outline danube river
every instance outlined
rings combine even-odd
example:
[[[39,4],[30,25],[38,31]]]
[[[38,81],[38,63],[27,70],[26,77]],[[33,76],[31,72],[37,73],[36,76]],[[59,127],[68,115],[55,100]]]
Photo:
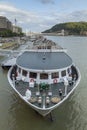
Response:
[[[81,79],[80,83],[74,92],[69,98],[68,100],[63,103],[63,104],[53,111],[53,117],[54,121],[52,123],[49,118],[44,118],[39,115],[21,100],[15,93],[10,86],[7,80],[7,71],[2,70],[1,66],[0,69],[0,129],[3,130],[87,130],[87,37],[80,37],[68,36],[66,37],[61,36],[55,37],[57,36],[53,37],[48,37],[48,38],[53,40],[64,48],[67,48],[67,52],[72,58],[75,64],[79,67],[81,74]],[[0,58],[0,62],[2,59],[3,58]]]

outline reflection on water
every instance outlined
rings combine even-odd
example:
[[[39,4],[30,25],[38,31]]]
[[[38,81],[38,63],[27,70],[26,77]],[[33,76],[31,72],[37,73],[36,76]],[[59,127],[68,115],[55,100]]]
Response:
[[[29,130],[27,129],[36,130],[45,130],[43,129],[51,130],[55,129],[56,130],[87,130],[87,79],[87,54],[87,37],[51,37],[49,38],[54,40],[62,46],[62,47],[67,48],[68,52],[67,52],[72,58],[76,64],[79,68],[81,72],[81,81],[74,93],[70,96],[70,98],[66,101],[59,107],[53,111],[54,121],[55,122],[51,122],[49,119],[49,117],[45,118],[44,118],[39,115],[21,100],[15,93],[10,86],[7,80],[7,71],[3,71],[1,67],[0,68],[0,128],[3,130]],[[2,59],[1,57],[0,62]]]

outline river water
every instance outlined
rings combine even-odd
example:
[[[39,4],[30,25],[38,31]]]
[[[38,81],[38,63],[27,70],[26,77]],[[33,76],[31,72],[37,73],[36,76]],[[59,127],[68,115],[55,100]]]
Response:
[[[49,117],[44,118],[39,115],[21,100],[15,93],[10,86],[7,79],[7,71],[2,70],[1,66],[0,69],[0,130],[87,130],[87,37],[82,37],[66,36],[68,37],[58,36],[59,37],[53,36],[55,37],[48,37],[48,38],[53,40],[63,47],[63,48],[67,48],[67,52],[72,58],[75,64],[79,67],[81,74],[81,79],[80,83],[74,92],[69,98],[68,100],[63,103],[63,104],[53,111],[53,117],[54,121],[52,123],[49,118]],[[0,57],[0,62],[2,59],[2,57]]]

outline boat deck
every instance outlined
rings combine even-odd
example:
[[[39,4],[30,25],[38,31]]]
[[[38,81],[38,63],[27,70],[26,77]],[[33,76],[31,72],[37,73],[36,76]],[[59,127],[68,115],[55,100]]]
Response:
[[[53,106],[59,102],[64,99],[65,95],[65,87],[64,82],[52,84],[47,87],[41,89],[40,86],[41,85],[34,85],[34,87],[29,87],[29,82],[26,82],[22,80],[15,80],[15,87],[18,92],[25,98],[26,98],[26,92],[28,89],[31,93],[31,97],[32,98],[28,99],[28,102],[40,108],[49,108]],[[73,65],[72,67],[72,82],[69,83],[67,87],[67,94],[73,89],[78,79],[78,76],[76,68]],[[10,74],[11,81],[12,79],[12,75],[14,71],[15,69],[16,71],[16,67],[15,66],[11,72],[11,76]],[[76,75],[76,81],[73,82],[73,76]]]
[[[38,91],[38,86],[33,87],[35,88],[29,87],[29,83],[25,82],[21,80],[15,83],[15,87],[20,94],[25,97],[25,94],[28,88],[31,92],[31,100],[30,98],[29,102],[37,106],[38,107],[44,108],[43,107],[47,108],[52,106],[64,98],[65,91],[65,87],[63,81],[62,83],[52,84],[49,86],[49,88],[41,90]],[[68,85],[67,92],[67,94],[71,91],[74,86],[74,84],[72,85]],[[59,90],[61,89],[62,93],[61,95],[59,91]],[[54,101],[51,100],[55,99],[54,100]],[[49,101],[46,101],[47,100]]]

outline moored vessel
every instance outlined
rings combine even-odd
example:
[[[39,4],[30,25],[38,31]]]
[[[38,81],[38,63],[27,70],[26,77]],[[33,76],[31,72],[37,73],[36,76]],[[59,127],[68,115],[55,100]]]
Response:
[[[17,57],[16,62],[17,63],[13,66],[11,68],[8,73],[8,80],[11,86],[16,92],[26,103],[43,116],[45,116],[50,113],[50,112],[56,108],[66,100],[75,89],[79,83],[81,78],[79,70],[74,64],[70,56],[67,55],[66,50],[56,45],[56,43],[41,37],[41,38],[35,41],[34,42],[32,48],[33,49],[28,50],[28,49],[24,51],[21,55]]]
[[[4,69],[8,69],[12,66],[16,64],[16,57],[11,58],[7,59],[1,63],[1,67]]]

